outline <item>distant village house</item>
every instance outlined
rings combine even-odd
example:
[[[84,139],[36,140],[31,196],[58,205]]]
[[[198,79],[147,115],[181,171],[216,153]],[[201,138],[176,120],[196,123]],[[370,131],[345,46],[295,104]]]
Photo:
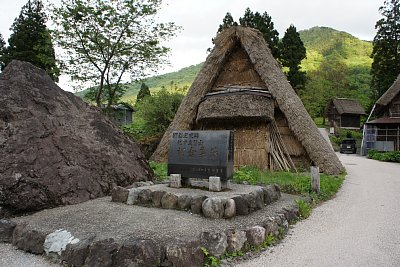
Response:
[[[360,130],[360,122],[361,116],[366,114],[363,108],[358,100],[351,99],[345,98],[333,98],[328,104],[326,108],[325,115],[329,119],[330,133],[333,134],[337,134],[339,129],[356,130]]]
[[[127,125],[132,124],[132,116],[134,111],[135,111],[133,107],[132,108],[129,104],[123,103],[119,103],[119,104],[111,106],[111,117],[117,125]]]

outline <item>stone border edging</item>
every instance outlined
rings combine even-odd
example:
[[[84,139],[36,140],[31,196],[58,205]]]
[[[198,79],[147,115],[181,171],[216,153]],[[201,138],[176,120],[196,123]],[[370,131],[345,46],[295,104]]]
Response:
[[[138,205],[148,207],[188,211],[194,214],[198,214],[208,218],[217,219],[223,218],[228,219],[238,215],[247,215],[268,205],[277,200],[281,197],[280,188],[274,184],[264,187],[260,187],[247,194],[242,193],[234,194],[233,197],[209,197],[200,194],[192,196],[187,194],[175,194],[161,190],[152,190],[151,186],[144,188],[138,187],[129,189],[118,186],[112,190],[112,201],[115,202],[125,203],[129,205]]]
[[[24,224],[20,224],[4,219],[0,220],[0,241],[11,243],[19,249],[36,254],[43,254],[46,247],[58,247],[49,242],[49,236],[54,237],[56,232],[62,232],[64,236],[68,236],[69,243],[65,246],[59,246],[60,251],[51,251],[48,255],[58,259],[68,266],[129,266],[135,264],[142,266],[203,266],[205,258],[201,248],[206,248],[210,255],[218,257],[226,252],[230,253],[240,250],[245,251],[250,246],[256,247],[261,245],[270,233],[276,237],[282,234],[279,229],[283,229],[285,234],[288,229],[289,224],[298,218],[299,214],[298,207],[294,202],[289,208],[285,208],[279,213],[258,224],[244,228],[233,228],[218,232],[202,232],[196,240],[173,240],[162,247],[151,239],[139,239],[132,237],[118,243],[113,239],[95,240],[95,236],[80,241],[69,235],[65,235],[65,231],[58,230],[52,233],[43,233],[30,229]]]

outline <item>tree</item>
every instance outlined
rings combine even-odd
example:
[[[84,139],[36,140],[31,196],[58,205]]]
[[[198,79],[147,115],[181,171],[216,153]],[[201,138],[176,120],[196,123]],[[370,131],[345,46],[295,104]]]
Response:
[[[168,92],[165,88],[159,91],[153,95],[142,99],[137,106],[138,111],[138,115],[144,120],[146,131],[147,132],[154,135],[165,131],[173,120],[176,113],[183,99],[184,95],[176,92],[172,93]]]
[[[3,58],[5,53],[6,46],[5,46],[6,44],[0,32],[0,71],[2,71],[4,69],[5,65]]]
[[[386,0],[383,6],[379,8],[379,11],[383,17],[383,18],[376,22],[375,28],[377,29],[377,33],[373,41],[373,50],[371,56],[373,59],[371,70],[372,79],[371,84],[374,91],[374,97],[376,101],[392,84],[400,72],[400,0]]]
[[[274,58],[279,59],[279,49],[278,45],[279,41],[279,34],[277,30],[275,30],[274,25],[270,16],[265,11],[262,15],[258,12],[254,13],[248,8],[247,8],[243,17],[239,18],[240,25],[242,26],[249,27],[257,29],[262,33],[263,37],[268,44],[272,54]]]
[[[145,75],[147,71],[154,70],[164,62],[169,49],[160,43],[170,38],[178,28],[172,23],[155,23],[155,16],[161,4],[161,0],[62,0],[60,8],[53,6],[53,20],[56,24],[55,35],[57,43],[63,48],[66,56],[63,60],[66,73],[71,75],[72,79],[82,84],[92,83],[97,88],[96,103],[100,107],[102,91],[107,91],[107,106],[112,105],[116,94],[123,88],[121,84],[130,75],[132,79],[137,79]]]
[[[349,89],[350,85],[348,79],[349,69],[339,54],[332,54],[325,59],[320,65],[317,71],[309,73],[309,78],[306,84],[305,89],[300,91],[300,96],[307,110],[312,117],[323,117],[326,105],[327,105],[328,101],[334,97],[348,97],[352,94]]]
[[[22,8],[19,16],[15,20],[10,29],[12,32],[8,41],[8,45],[2,57],[5,65],[9,63],[14,59],[26,61],[31,63],[36,66],[45,70],[54,81],[58,81],[58,77],[60,72],[56,64],[55,53],[51,37],[49,31],[46,26],[47,17],[44,11],[44,7],[41,0],[30,0]]]
[[[149,87],[143,82],[141,85],[141,87],[139,91],[136,99],[136,103],[139,103],[145,96],[149,96],[151,95],[150,92]]]
[[[306,58],[306,49],[301,39],[299,34],[296,29],[292,24],[286,31],[281,43],[280,44],[280,57],[282,65],[289,68],[289,70],[286,74],[290,83],[295,90],[297,92],[305,86],[306,80],[306,73],[303,71],[301,71],[301,61]]]
[[[230,12],[227,12],[224,18],[223,19],[223,23],[219,25],[218,32],[218,33],[227,28],[234,26],[238,26],[238,23],[234,21],[234,20]]]

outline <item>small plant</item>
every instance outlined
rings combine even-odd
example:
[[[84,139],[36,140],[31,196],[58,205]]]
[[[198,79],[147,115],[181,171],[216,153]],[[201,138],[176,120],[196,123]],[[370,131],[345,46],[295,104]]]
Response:
[[[219,266],[219,262],[220,263],[218,258],[214,256],[210,255],[207,249],[203,247],[200,248],[204,255],[205,259],[204,266],[209,267],[215,267]]]
[[[283,227],[279,227],[278,229],[278,233],[277,238],[278,240],[282,240],[284,238],[286,230],[285,232],[285,229]]]
[[[295,201],[299,208],[300,217],[304,219],[308,218],[310,216],[312,208],[311,208],[310,204],[305,201],[303,199],[301,200],[297,200]]]
[[[162,181],[168,179],[167,169],[168,165],[165,163],[159,163],[151,161],[150,160],[149,164],[153,171],[156,179],[159,181]]]
[[[266,248],[270,246],[275,244],[276,242],[276,238],[271,234],[273,233],[269,233],[262,244],[261,245],[262,248]]]
[[[251,166],[244,166],[239,169],[240,170],[235,171],[233,179],[238,182],[242,182],[245,181],[249,183],[250,184],[257,184],[261,179],[262,173],[257,167]]]
[[[242,250],[238,250],[231,253],[227,252],[226,251],[223,257],[224,258],[229,258],[229,259],[233,258],[240,257],[244,256],[244,252]]]

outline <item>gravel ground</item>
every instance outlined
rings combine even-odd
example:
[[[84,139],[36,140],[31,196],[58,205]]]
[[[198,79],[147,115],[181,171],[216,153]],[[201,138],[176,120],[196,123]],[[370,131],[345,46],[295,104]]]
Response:
[[[236,265],[241,267],[268,266],[400,266],[400,164],[380,162],[355,155],[347,155],[337,154],[347,169],[348,175],[336,198],[314,209],[310,218],[295,225],[283,242],[262,253],[260,257]]]
[[[68,206],[45,210],[32,215],[14,218],[17,223],[28,223],[27,227],[45,233],[50,233],[58,229],[64,229],[70,231],[74,237],[81,239],[93,235],[98,239],[113,238],[118,241],[132,237],[152,239],[162,243],[175,238],[196,240],[202,231],[223,231],[230,227],[241,228],[257,225],[266,220],[271,216],[275,216],[277,212],[281,212],[282,208],[294,205],[295,196],[283,194],[280,200],[246,216],[238,216],[228,220],[220,219],[214,220],[182,211],[141,207],[111,202],[109,197],[98,199],[75,205]],[[0,267],[29,266],[57,266],[52,264],[44,258],[17,250],[8,244],[0,244]]]
[[[229,220],[221,219],[211,219],[183,211],[164,209],[150,208],[128,205],[121,203],[111,202],[109,197],[102,198],[75,205],[68,206],[45,210],[41,211],[29,216],[14,218],[13,221],[20,223],[27,223],[29,228],[44,233],[51,233],[58,229],[64,229],[70,232],[75,237],[80,239],[95,236],[97,240],[109,238],[113,238],[118,241],[124,240],[130,237],[145,238],[155,240],[161,243],[179,237],[180,239],[189,240],[197,239],[201,232],[206,231],[225,231],[228,227],[243,228],[250,226],[257,225],[266,220],[270,216],[274,216],[281,211],[283,207],[287,207],[293,205],[295,196],[282,194],[282,198],[278,201],[246,216],[237,216]]]
[[[40,256],[31,254],[18,250],[11,245],[10,244],[0,243],[0,266],[3,267],[55,267],[60,265],[52,263],[46,259]]]

